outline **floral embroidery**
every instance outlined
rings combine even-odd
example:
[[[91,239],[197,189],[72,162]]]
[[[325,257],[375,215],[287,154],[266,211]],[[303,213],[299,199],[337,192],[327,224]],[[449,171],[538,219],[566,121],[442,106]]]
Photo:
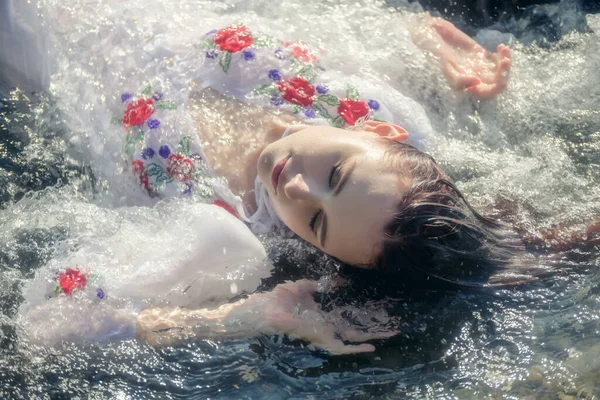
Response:
[[[255,54],[253,50],[248,48],[254,44],[254,37],[246,26],[242,25],[231,25],[227,27],[219,30],[212,30],[206,35],[214,35],[212,40],[204,40],[197,46],[205,51],[206,58],[211,59],[217,59],[219,64],[224,72],[227,73],[230,67],[232,59],[232,54],[242,51],[242,56],[245,61],[255,60]]]
[[[295,59],[303,62],[308,63],[316,62],[317,60],[316,56],[311,52],[308,47],[305,43],[300,41],[301,42],[282,42],[284,46],[290,49],[291,54]]]
[[[324,85],[317,85],[316,88],[317,92],[321,94],[326,94],[328,92],[328,88]]]
[[[301,77],[296,77],[285,81],[279,81],[277,84],[284,100],[305,107],[310,106],[313,102],[313,97],[315,93],[315,88],[305,79]]]
[[[59,275],[59,287],[65,294],[70,295],[74,290],[81,289],[85,288],[87,279],[85,275],[81,273],[78,269],[72,269],[68,268],[67,270]]]
[[[151,129],[156,129],[160,125],[160,121],[156,119],[148,119],[147,124],[147,126]]]
[[[269,78],[274,81],[278,81],[282,80],[282,76],[280,72],[276,69],[271,69],[270,71],[269,69],[268,76]]]
[[[371,99],[367,102],[371,109],[376,111],[377,110],[380,108],[380,105],[378,101]]]
[[[237,25],[232,25],[218,31],[217,31],[213,39],[214,43],[222,50],[234,53],[252,45],[254,40],[247,27],[243,25],[235,26]]]
[[[142,125],[154,112],[155,108],[155,104],[154,99],[150,98],[138,98],[128,103],[127,107],[122,120],[123,124],[126,128],[136,125]]]
[[[337,111],[340,116],[351,126],[356,124],[356,122],[367,119],[369,115],[369,108],[368,104],[364,102],[351,99],[341,99]]]
[[[169,163],[168,164],[167,173],[174,179],[180,182],[186,182],[192,178],[195,167],[192,160],[180,154],[171,154],[168,159]]]
[[[151,190],[151,188],[149,184],[149,178],[147,173],[145,169],[143,161],[139,160],[136,160],[132,161],[133,172],[137,175],[140,183],[146,190]]]
[[[70,295],[76,291],[85,289],[88,283],[96,283],[100,277],[96,274],[84,274],[78,269],[67,268],[66,270],[58,275],[58,283],[54,291],[56,294],[65,293],[66,295]],[[102,288],[96,288],[96,296],[100,299],[104,299],[106,296]]]
[[[171,150],[169,146],[167,145],[161,145],[159,149],[159,154],[162,158],[167,159],[171,153]]]
[[[249,49],[242,51],[243,58],[247,61],[250,61],[255,59],[255,54],[253,50]]]
[[[127,105],[122,118],[114,117],[111,122],[113,123],[122,124],[127,128],[135,126],[141,126],[146,122],[150,129],[155,129],[159,127],[160,123],[159,119],[149,119],[157,109],[175,109],[178,107],[172,102],[162,100],[164,94],[157,91],[153,93],[151,86],[147,86],[142,92],[140,96],[135,96],[129,92],[121,93],[121,101]],[[134,135],[131,131],[130,136]]]
[[[151,148],[146,148],[142,153],[142,158],[146,159],[153,158],[155,153],[153,149]]]

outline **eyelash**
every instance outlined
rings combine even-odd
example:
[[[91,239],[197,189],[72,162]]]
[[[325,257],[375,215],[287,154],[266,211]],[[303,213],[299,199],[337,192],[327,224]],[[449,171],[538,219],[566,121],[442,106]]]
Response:
[[[333,189],[333,180],[336,175],[336,173],[339,173],[340,168],[340,163],[338,163],[332,168],[330,173],[329,175],[328,182],[330,189]],[[318,210],[311,218],[309,222],[309,226],[311,230],[312,231],[316,234],[315,228],[317,220],[322,212],[322,210]]]

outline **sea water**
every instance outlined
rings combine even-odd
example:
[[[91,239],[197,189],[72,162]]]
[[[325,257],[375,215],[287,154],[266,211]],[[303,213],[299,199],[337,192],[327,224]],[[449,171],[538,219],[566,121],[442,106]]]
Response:
[[[182,256],[169,232],[185,231],[186,201],[155,205],[134,188],[113,157],[113,145],[93,127],[93,92],[80,93],[79,88],[103,84],[90,74],[94,62],[110,62],[110,55],[91,52],[99,31],[128,20],[132,35],[168,30],[185,36],[240,21],[285,39],[302,40],[321,49],[322,62],[346,73],[384,81],[424,105],[437,133],[432,153],[474,205],[486,214],[501,216],[525,231],[534,231],[557,224],[582,226],[600,217],[599,174],[600,135],[599,16],[586,15],[589,32],[569,32],[554,44],[522,44],[509,35],[487,30],[476,37],[491,49],[500,41],[508,41],[514,52],[509,89],[495,100],[482,103],[451,91],[433,60],[411,44],[406,27],[406,11],[419,11],[419,4],[333,1],[229,1],[47,1],[13,3],[22,23],[10,29],[3,20],[0,43],[4,51],[17,52],[13,46],[31,46],[29,57],[40,62],[24,72],[16,60],[3,60],[20,90],[8,85],[2,88],[0,155],[0,295],[1,317],[0,398],[65,398],[78,396],[96,398],[403,398],[407,397],[472,398],[563,398],[600,396],[598,350],[600,306],[597,301],[599,251],[587,248],[565,252],[537,251],[540,263],[560,268],[564,273],[548,281],[510,290],[412,293],[385,299],[385,309],[395,317],[400,333],[393,339],[376,343],[375,353],[340,357],[306,349],[305,344],[276,335],[224,341],[200,340],[173,348],[156,350],[124,334],[110,341],[95,344],[70,342],[43,347],[22,337],[18,316],[27,299],[27,286],[36,273],[51,266],[76,264],[93,250],[98,263],[132,257],[161,267],[168,258],[157,247],[164,244],[167,254]],[[299,277],[317,277],[337,270],[335,263],[295,239],[271,237],[262,239],[274,267],[271,283]],[[156,231],[157,215],[172,215],[173,225],[151,240],[135,240],[136,249],[128,251],[128,240]],[[347,304],[349,316],[368,325],[371,315]],[[563,0],[561,12],[567,17],[577,9]],[[54,326],[61,326],[60,314],[50,315]],[[9,42],[19,25],[27,28]],[[70,312],[86,314],[85,307]]]

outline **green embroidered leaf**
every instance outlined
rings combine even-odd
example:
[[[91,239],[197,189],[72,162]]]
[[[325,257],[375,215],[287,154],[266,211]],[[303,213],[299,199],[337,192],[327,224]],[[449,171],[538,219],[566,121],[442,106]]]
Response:
[[[331,125],[335,127],[340,128],[344,126],[345,124],[343,117],[342,117],[338,115],[338,116],[334,118],[331,122]]]
[[[110,122],[111,124],[118,125],[122,124],[122,117],[113,117]]]
[[[276,93],[273,93],[277,90],[275,84],[267,84],[253,90],[253,93],[257,95],[272,95]]]
[[[293,114],[299,114],[301,110],[301,108],[297,106],[294,106],[293,110]]]
[[[128,134],[127,141],[126,139],[125,152],[128,154],[133,154],[135,147],[136,144],[144,140],[144,133],[142,129],[138,128],[135,134]]]
[[[359,94],[358,90],[354,87],[352,86],[348,86],[346,92],[346,97],[349,99],[355,100],[359,100]]]
[[[202,41],[196,45],[196,47],[202,50],[208,50],[214,47],[214,42],[211,40],[204,40]]]
[[[259,35],[254,36],[254,40],[253,45],[256,47],[272,47],[274,43],[274,41],[272,37],[268,35],[263,34],[259,34]]]
[[[178,153],[188,156],[190,154],[191,142],[191,137],[189,136],[184,136],[179,143],[177,150]]]
[[[87,275],[87,281],[91,283],[96,283],[100,280],[100,276],[99,275],[95,273],[92,273]]]
[[[161,100],[163,101],[159,101],[155,102],[155,108],[157,109],[161,109],[172,110],[177,108],[177,104],[171,101]]]
[[[231,52],[227,51],[223,51],[219,54],[218,58],[219,64],[222,68],[225,73],[227,73],[230,66],[232,57]]]
[[[304,78],[309,81],[311,81],[316,77],[316,73],[313,66],[311,65],[306,65],[297,72],[297,75]]]
[[[62,289],[61,289],[60,285],[56,285],[55,289],[54,290],[54,294],[58,294],[57,295],[61,293]]]
[[[152,89],[151,85],[149,85],[140,93],[143,95],[148,96],[152,94]]]
[[[320,115],[324,118],[325,118],[331,121],[332,119],[331,115],[328,112],[320,103],[316,102],[315,101],[312,105],[312,106],[318,113]]]
[[[157,185],[166,184],[172,182],[173,180],[161,166],[157,164],[153,163],[146,166],[145,169],[146,172],[149,177],[154,177],[155,183]]]
[[[324,94],[326,95],[318,95],[317,100],[325,103],[331,106],[339,106],[340,102],[340,101],[336,96],[328,94]]]

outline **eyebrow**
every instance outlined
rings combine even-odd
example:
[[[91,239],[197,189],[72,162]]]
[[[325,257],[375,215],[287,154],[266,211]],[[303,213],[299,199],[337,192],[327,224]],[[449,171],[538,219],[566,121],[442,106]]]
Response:
[[[333,190],[333,196],[338,195],[342,190],[347,182],[348,182],[349,178],[356,166],[356,162],[353,162],[345,171],[344,175],[341,178],[339,182]],[[327,216],[323,211],[323,217],[321,218],[320,231],[321,235],[320,236],[320,241],[321,247],[325,248],[325,244],[327,236],[328,226],[328,220]]]

